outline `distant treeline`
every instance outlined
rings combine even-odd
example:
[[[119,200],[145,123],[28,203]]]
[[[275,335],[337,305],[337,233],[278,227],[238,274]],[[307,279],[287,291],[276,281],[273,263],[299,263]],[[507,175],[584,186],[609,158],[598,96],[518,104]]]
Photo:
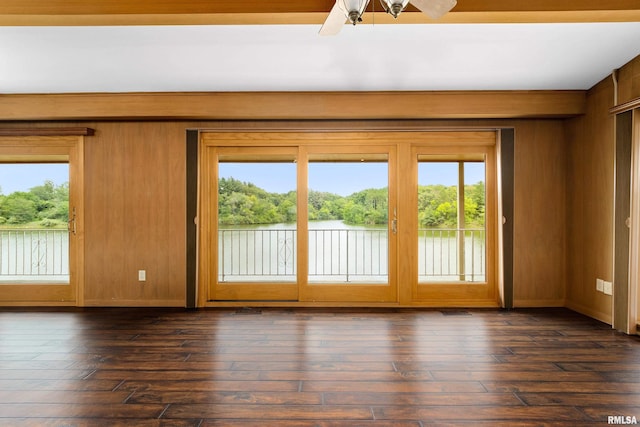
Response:
[[[37,186],[32,188],[26,192],[19,191],[6,195],[0,194],[0,226],[4,224],[9,225],[25,225],[30,224],[38,226],[49,227],[60,226],[67,223],[69,212],[69,186],[68,182],[60,185],[56,185],[50,181],[46,181],[43,185]]]
[[[251,183],[239,181],[231,177],[219,179],[219,223],[225,225],[236,225],[290,223],[296,221],[296,192],[280,193],[270,193]],[[309,190],[309,220],[339,220],[352,225],[365,225],[386,224],[388,220],[387,188],[362,190],[345,197],[332,193]],[[457,226],[457,191],[455,186],[430,185],[419,187],[418,196],[420,227]],[[467,225],[484,225],[485,190],[483,182],[465,186],[465,220]]]

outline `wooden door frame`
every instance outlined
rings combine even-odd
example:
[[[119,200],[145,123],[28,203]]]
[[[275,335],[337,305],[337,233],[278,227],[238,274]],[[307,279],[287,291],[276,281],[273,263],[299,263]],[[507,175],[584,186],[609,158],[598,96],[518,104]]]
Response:
[[[316,128],[287,130],[277,129],[253,129],[244,127],[233,129],[200,129],[198,172],[198,232],[197,307],[236,306],[246,305],[248,302],[218,301],[210,301],[208,288],[209,278],[207,255],[202,253],[202,247],[205,240],[210,238],[211,229],[206,227],[210,217],[202,202],[203,193],[212,191],[206,177],[206,166],[211,159],[207,159],[206,145],[250,146],[263,145],[269,146],[290,145],[294,142],[311,145],[315,144],[334,145],[354,144],[356,140],[367,146],[378,145],[397,145],[397,168],[405,173],[413,170],[411,158],[411,146],[418,141],[423,145],[458,147],[461,140],[472,143],[482,141],[480,145],[488,145],[487,140],[491,139],[494,150],[499,141],[497,128],[444,128],[377,129],[373,130],[349,129],[320,129]],[[251,301],[252,306],[374,306],[409,307],[442,305],[443,301],[434,302],[415,300],[412,290],[411,268],[409,257],[397,251],[395,258],[397,265],[397,301],[384,303],[368,302],[354,303],[330,301],[313,301],[283,302]],[[499,293],[502,275],[498,273],[500,248],[498,239],[497,224],[492,224],[495,228],[491,242],[495,267],[495,273],[490,295],[483,295],[481,300],[453,299],[444,305],[467,306],[500,306]],[[411,206],[405,202],[412,196],[397,181],[395,184],[398,197],[398,240],[410,238],[411,233],[410,226],[414,216]],[[492,175],[496,188],[491,201],[486,202],[493,204],[497,215],[500,203],[497,192],[498,173],[497,160],[494,153],[493,164],[487,167],[487,173]],[[303,194],[298,194],[299,201],[304,198]]]
[[[412,288],[411,301],[422,305],[433,306],[483,306],[494,307],[500,305],[500,292],[501,288],[499,266],[500,251],[498,235],[498,216],[499,210],[498,193],[497,156],[496,149],[498,138],[496,131],[488,131],[472,135],[461,136],[455,145],[443,145],[435,141],[427,143],[423,142],[412,144],[411,151],[411,193],[406,196],[410,203],[409,211],[413,214],[407,220],[412,230],[418,230],[417,207],[418,167],[418,156],[422,154],[440,156],[459,156],[462,161],[465,155],[483,154],[485,166],[485,191],[486,273],[486,283],[470,283],[462,282],[422,284],[418,282],[418,264],[417,259],[418,237],[414,231],[407,237],[411,240],[412,258],[410,266]]]
[[[254,156],[257,161],[268,155],[287,157],[298,159],[298,148],[290,145],[284,146],[260,146],[256,147],[223,145],[217,146],[207,145],[204,149],[207,162],[203,170],[208,171],[208,179],[203,180],[204,190],[202,201],[203,207],[203,226],[208,236],[203,242],[202,248],[203,254],[202,260],[207,264],[206,278],[209,285],[207,290],[208,300],[213,301],[298,301],[298,286],[296,282],[272,282],[266,283],[248,281],[244,282],[222,283],[218,282],[218,271],[220,267],[218,261],[218,235],[219,231],[216,208],[218,204],[218,167],[220,156]]]
[[[0,160],[9,163],[55,161],[63,161],[69,163],[69,211],[70,219],[75,209],[75,218],[73,218],[73,231],[69,235],[70,252],[69,257],[70,281],[69,285],[44,284],[30,284],[0,285],[2,290],[0,304],[15,306],[84,306],[84,135],[93,135],[85,128],[72,130],[67,132],[63,129],[46,132],[35,130],[35,134],[15,132],[9,136],[0,136]]]
[[[308,155],[346,156],[357,155],[387,155],[388,175],[388,206],[389,220],[387,225],[388,247],[388,280],[386,284],[358,283],[341,284],[325,283],[320,282],[311,284],[308,281],[308,258],[301,259],[299,270],[302,272],[300,283],[300,302],[347,303],[397,303],[398,299],[397,264],[397,234],[392,231],[392,212],[398,208],[397,191],[397,146],[391,142],[386,144],[383,139],[374,143],[368,139],[359,139],[354,137],[342,141],[337,140],[329,144],[304,146],[305,160],[300,162],[303,171],[299,176],[300,181],[304,186],[304,190],[307,191],[308,173]],[[299,228],[300,247],[308,248],[308,227],[307,208],[308,198],[306,192],[300,196],[299,212],[304,212],[305,216]],[[366,151],[360,148],[367,147]]]
[[[613,308],[614,327],[628,334],[638,334],[640,330],[640,171],[640,108],[636,108],[631,111],[629,134],[631,149],[630,205],[630,221],[629,240],[620,244],[628,243],[629,251],[628,268],[627,272],[621,272],[621,274],[628,274],[628,281],[624,289],[614,282],[613,297],[614,295]],[[623,294],[623,298],[616,297],[619,292]],[[621,319],[617,323],[614,319]]]
[[[240,283],[224,287],[224,292],[220,293],[211,290],[214,285],[219,286],[216,275],[217,263],[217,232],[216,215],[210,206],[217,205],[217,162],[218,150],[241,150],[249,148],[259,151],[297,148],[299,156],[305,156],[305,161],[298,161],[298,213],[297,242],[298,248],[308,247],[306,206],[307,202],[307,173],[306,154],[309,147],[316,153],[326,152],[339,154],[346,150],[353,155],[355,150],[344,147],[368,147],[368,151],[373,151],[382,153],[395,152],[396,146],[380,133],[345,132],[316,132],[312,133],[288,132],[201,132],[200,145],[200,180],[199,227],[198,306],[238,303],[233,301],[238,293],[246,295],[246,291],[253,290],[257,293],[250,298],[241,298],[243,302],[259,303],[272,303],[278,301],[287,304],[341,303],[334,298],[324,296],[326,291],[330,289],[338,294],[345,295],[352,291],[340,289],[330,284],[314,284],[312,290],[308,286],[306,274],[308,269],[306,256],[299,256],[297,271],[298,279],[296,283],[297,291],[295,302],[289,299],[290,291],[282,294],[260,289],[256,284]],[[397,304],[396,274],[390,270],[397,257],[394,243],[389,253],[390,260],[389,282],[380,296],[382,285],[354,284],[362,291],[366,285],[377,289],[362,296],[361,301],[349,301],[355,303],[388,303]],[[396,176],[394,166],[390,166],[389,176]],[[397,184],[389,183],[393,190],[389,194],[395,194]],[[279,283],[284,287],[288,287],[290,283]],[[299,249],[298,253],[307,254]],[[390,199],[390,204],[396,201]]]

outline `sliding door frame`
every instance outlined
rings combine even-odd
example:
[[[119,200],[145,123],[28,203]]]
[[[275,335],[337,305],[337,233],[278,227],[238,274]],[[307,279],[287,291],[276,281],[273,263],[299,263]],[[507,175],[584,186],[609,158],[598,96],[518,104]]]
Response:
[[[410,156],[414,146],[444,146],[453,149],[470,145],[491,145],[494,153],[486,167],[492,183],[487,195],[493,213],[486,221],[497,221],[498,204],[497,171],[495,156],[498,134],[495,128],[413,129],[380,129],[365,131],[346,129],[335,130],[295,129],[289,131],[278,129],[270,130],[241,128],[243,129],[200,129],[198,173],[198,236],[197,303],[199,307],[233,306],[246,305],[244,301],[217,301],[213,299],[210,291],[212,259],[215,251],[212,221],[215,216],[205,201],[216,191],[209,178],[211,161],[211,147],[255,147],[300,146],[300,153],[306,153],[306,147],[326,147],[361,146],[366,153],[365,147],[382,146],[393,146],[396,158],[389,184],[397,196],[397,234],[395,238],[401,245],[407,245],[413,233],[412,225],[417,219],[414,211],[413,190],[418,185],[407,185],[407,180],[413,180],[417,166]],[[331,298],[323,300],[301,292],[298,301],[250,301],[253,306],[378,306],[395,307],[464,305],[469,306],[500,306],[499,293],[501,275],[497,273],[499,248],[497,230],[498,225],[492,223],[488,251],[491,255],[491,268],[494,272],[488,285],[489,291],[470,298],[430,301],[417,297],[415,290],[417,279],[412,277],[414,256],[409,256],[399,248],[389,256],[390,265],[395,265],[395,272],[390,274],[389,282],[394,281],[393,296],[383,301],[371,299],[362,301],[338,301]],[[306,225],[299,229],[298,245],[307,244],[306,207],[301,209],[302,205],[307,203],[306,184],[306,164],[301,174],[299,165],[298,182],[304,182],[304,191],[298,190],[298,221]],[[298,275],[304,275],[308,269],[306,256],[299,260]],[[297,285],[307,284],[305,279]]]
[[[52,162],[69,163],[69,267],[70,277],[69,284],[12,284],[0,285],[0,301],[1,305],[30,306],[36,305],[47,306],[82,306],[84,302],[84,180],[83,176],[84,166],[84,137],[80,135],[42,136],[0,136],[0,161],[7,163],[41,163]]]

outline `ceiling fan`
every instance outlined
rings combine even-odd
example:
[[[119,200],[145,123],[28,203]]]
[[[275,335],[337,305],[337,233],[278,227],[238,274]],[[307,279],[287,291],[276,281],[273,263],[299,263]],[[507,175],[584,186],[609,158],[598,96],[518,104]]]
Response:
[[[341,28],[347,21],[355,25],[362,21],[362,16],[370,0],[336,0],[336,1],[327,18],[320,30],[319,35],[334,35],[340,32]],[[417,8],[433,19],[439,19],[447,13],[457,4],[457,0],[380,0],[384,10],[395,18],[403,11],[410,1]]]

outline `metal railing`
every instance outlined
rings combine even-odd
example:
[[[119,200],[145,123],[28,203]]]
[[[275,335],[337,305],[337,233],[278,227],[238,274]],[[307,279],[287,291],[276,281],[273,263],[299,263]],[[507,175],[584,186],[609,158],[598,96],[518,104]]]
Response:
[[[384,229],[318,229],[309,231],[309,281],[368,282],[388,282],[388,231]]]
[[[219,282],[244,280],[263,281],[275,280],[296,281],[296,230],[290,229],[220,229],[218,235],[218,277]]]
[[[337,282],[358,283],[365,282],[384,283],[388,282],[389,255],[388,250],[388,229],[310,229],[308,237],[308,281],[313,282]],[[295,229],[220,229],[218,235],[218,278],[219,282],[249,281],[296,281],[297,233]],[[420,282],[457,281],[484,281],[486,265],[485,231],[481,229],[420,229],[418,243],[418,274]]]
[[[319,229],[309,231],[309,280],[327,282],[386,282],[388,274],[388,246],[386,229]],[[227,282],[248,280],[253,281],[297,281],[296,270],[296,229],[220,229],[218,235],[218,281]]]
[[[69,275],[69,232],[65,229],[0,229],[0,282],[25,281],[68,281]]]
[[[474,282],[486,280],[486,252],[485,229],[439,229],[419,229],[418,250],[418,274],[420,282],[463,281]]]

